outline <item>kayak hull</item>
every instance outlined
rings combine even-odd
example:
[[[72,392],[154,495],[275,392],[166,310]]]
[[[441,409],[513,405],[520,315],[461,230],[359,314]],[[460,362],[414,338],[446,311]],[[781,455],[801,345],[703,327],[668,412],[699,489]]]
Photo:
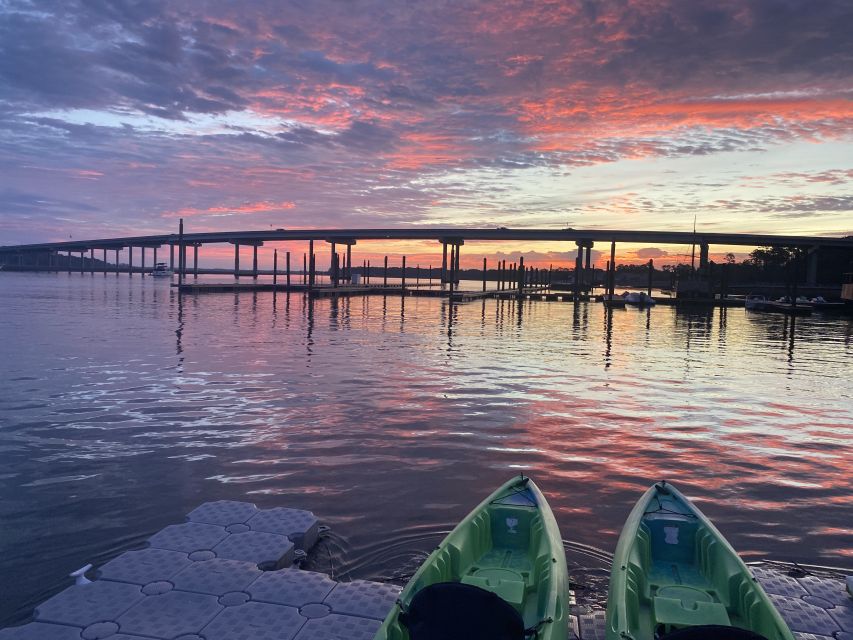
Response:
[[[793,640],[792,634],[766,594],[737,554],[717,529],[689,500],[668,483],[658,483],[646,492],[631,512],[619,538],[612,568],[606,619],[606,640],[651,640],[692,628],[731,628],[750,631],[770,640]]]
[[[503,485],[467,515],[428,557],[403,590],[397,603],[388,615],[375,636],[375,640],[410,640],[409,630],[404,622],[414,599],[419,592],[442,583],[459,583],[495,594],[512,607],[522,617],[525,628],[537,627],[539,640],[565,640],[568,636],[568,575],[562,539],[554,517],[544,497],[532,481],[524,477],[516,477]]]

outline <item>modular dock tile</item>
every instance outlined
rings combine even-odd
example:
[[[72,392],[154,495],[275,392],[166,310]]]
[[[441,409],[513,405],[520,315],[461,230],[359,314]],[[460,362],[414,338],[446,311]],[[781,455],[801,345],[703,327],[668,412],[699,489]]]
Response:
[[[296,608],[255,602],[248,602],[241,605],[227,608],[204,627],[200,634],[207,640],[291,640],[306,622],[306,618],[300,615]]]
[[[832,636],[836,632],[842,630],[825,609],[810,604],[799,598],[770,594],[771,599],[781,615],[792,631]]]
[[[779,571],[765,567],[758,566],[754,567],[750,567],[751,572],[768,594],[772,594],[798,598],[809,593],[804,586],[794,578],[786,575]]]
[[[372,640],[381,624],[380,620],[333,614],[327,616],[308,620],[295,637],[295,640]]]
[[[7,628],[0,630],[0,640],[81,640],[80,630],[79,628],[41,622],[33,622],[28,624],[20,626]]]
[[[398,586],[394,585],[356,580],[348,583],[338,583],[323,601],[335,613],[383,620],[396,601],[401,590]]]
[[[148,542],[151,547],[174,551],[183,552],[188,554],[196,551],[211,550],[230,534],[221,526],[192,522],[181,524],[168,526],[150,538]]]
[[[835,605],[842,605],[853,606],[853,598],[846,591],[846,585],[843,579],[837,578],[819,578],[815,576],[806,576],[798,578],[798,582],[807,590],[809,594],[825,599]]]
[[[234,560],[217,558],[195,563],[179,572],[172,580],[175,589],[219,596],[234,591],[246,591],[248,586],[265,574],[253,564]]]
[[[577,616],[577,632],[582,640],[604,640],[606,627],[605,616],[605,612],[601,610],[583,614]]]
[[[90,584],[72,586],[39,605],[36,609],[34,617],[37,621],[79,626],[84,627],[105,620],[113,620],[126,611],[134,604],[144,597],[139,585],[106,581],[96,581]]]
[[[315,545],[319,536],[319,521],[313,513],[309,511],[279,507],[260,511],[245,523],[253,530],[287,536],[298,548],[306,551]]]
[[[149,596],[132,607],[116,620],[122,632],[166,640],[170,640],[183,634],[197,633],[225,608],[215,596],[178,591],[170,591],[161,595]]]
[[[250,562],[256,565],[265,564],[270,564],[280,568],[291,565],[294,557],[294,544],[285,536],[254,531],[247,531],[240,533],[232,533],[213,548],[213,552],[220,558]]]
[[[849,606],[837,606],[827,609],[827,611],[840,627],[845,630],[853,630],[853,599],[849,599]]]
[[[252,503],[224,500],[204,503],[189,513],[187,517],[189,521],[217,525],[224,527],[235,524],[244,524],[259,512],[256,506]]]
[[[152,582],[168,580],[180,571],[193,563],[186,554],[162,549],[149,548],[143,550],[126,552],[104,565],[98,572],[98,578],[109,580],[144,585]]]
[[[337,584],[324,574],[290,568],[277,571],[265,572],[247,587],[246,591],[251,595],[252,600],[300,607],[312,603],[321,603]]]

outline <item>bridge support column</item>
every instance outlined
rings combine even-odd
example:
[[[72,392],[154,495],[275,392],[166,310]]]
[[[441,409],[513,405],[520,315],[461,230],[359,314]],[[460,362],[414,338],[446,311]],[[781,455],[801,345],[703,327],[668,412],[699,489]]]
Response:
[[[118,275],[120,271],[119,265],[120,259],[120,251],[119,249],[115,249],[115,267],[114,272]]]
[[[90,275],[94,275],[95,265],[94,248],[90,248],[89,255],[89,257]]]
[[[174,253],[175,245],[171,243],[170,244],[170,270],[174,271],[175,267],[174,258]]]
[[[108,266],[107,249],[103,249],[102,259],[103,263],[103,270],[104,276],[105,278],[108,270]]]
[[[239,279],[240,275],[239,271],[240,269],[240,242],[234,242],[235,249],[234,268],[234,276]]]
[[[807,253],[806,280],[806,285],[813,286],[817,284],[818,276],[818,254],[819,248],[816,246],[810,248]]]
[[[132,245],[128,247],[128,272],[131,277],[133,274],[133,247]]]
[[[330,245],[330,263],[329,274],[332,287],[336,287],[338,283],[338,276],[336,267],[337,263],[336,242],[333,240],[326,240]]]
[[[352,275],[352,246],[355,242],[353,239],[352,243],[347,242],[346,261],[346,271],[345,275],[347,283],[351,285]]]
[[[194,242],[193,247],[193,277],[196,278],[198,277],[198,262],[199,244]]]
[[[145,275],[146,259],[145,248],[146,250],[145,246],[141,246],[143,247],[140,247],[141,253],[141,271],[143,276]]]
[[[308,278],[308,287],[309,291],[313,289],[315,281],[315,272],[316,264],[315,255],[312,250],[309,257]]]
[[[441,241],[442,247],[442,262],[440,282],[442,286],[446,283],[447,279],[447,243],[443,240]]]
[[[254,243],[253,248],[253,278],[257,280],[258,274],[258,245]]]
[[[576,302],[580,298],[583,282],[583,264],[584,246],[579,245],[576,257],[575,266],[574,291],[574,299]]]
[[[708,243],[700,243],[700,259],[699,268],[703,270],[707,269],[709,261],[709,247]]]
[[[154,245],[153,250],[153,264],[156,269],[158,255],[157,257],[158,247]]]

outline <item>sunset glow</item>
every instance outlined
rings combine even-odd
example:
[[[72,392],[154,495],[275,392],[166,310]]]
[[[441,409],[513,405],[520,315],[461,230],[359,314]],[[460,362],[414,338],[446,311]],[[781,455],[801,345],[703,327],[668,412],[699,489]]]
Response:
[[[0,1],[0,245],[172,232],[182,216],[191,231],[286,228],[445,226],[658,229],[698,230],[843,236],[853,233],[853,64],[853,6],[844,2],[687,2],[638,0],[587,4],[541,0],[458,3],[319,2],[234,5],[221,2],[32,3],[27,0]],[[463,267],[523,250],[529,263],[571,263],[573,246],[522,247],[482,245],[463,250]],[[678,262],[688,248],[623,246],[619,260]],[[408,243],[412,259],[425,262],[438,255],[438,243]],[[359,261],[393,252],[391,246],[359,249]],[[207,258],[226,262],[229,248],[204,248]]]

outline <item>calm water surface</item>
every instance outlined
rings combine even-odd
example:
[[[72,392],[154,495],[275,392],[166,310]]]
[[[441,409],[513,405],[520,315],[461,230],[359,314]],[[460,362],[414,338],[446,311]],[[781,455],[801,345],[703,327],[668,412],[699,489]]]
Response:
[[[489,301],[450,306],[442,299],[383,297],[307,302],[301,295],[221,294],[178,299],[167,283],[141,277],[2,273],[0,282],[0,626],[26,619],[33,605],[71,583],[65,574],[88,562],[100,564],[182,517],[201,502],[218,499],[250,500],[261,507],[290,506],[311,509],[331,528],[311,566],[343,578],[389,579],[409,574],[457,520],[497,485],[521,470],[534,478],[549,498],[569,547],[573,579],[600,587],[622,522],[639,494],[657,479],[669,479],[694,499],[747,559],[770,558],[839,565],[853,564],[853,320],[816,315],[796,320],[737,309],[682,312],[668,307],[607,313],[597,304]]]

